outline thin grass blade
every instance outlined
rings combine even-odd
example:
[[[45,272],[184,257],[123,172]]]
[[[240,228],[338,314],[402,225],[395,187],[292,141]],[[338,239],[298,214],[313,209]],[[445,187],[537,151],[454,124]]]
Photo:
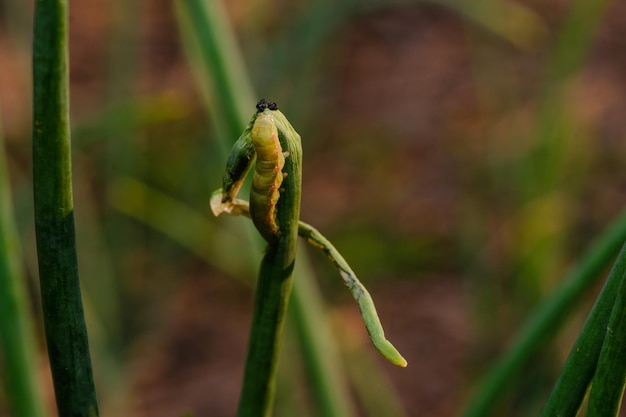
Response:
[[[496,405],[497,401],[514,380],[514,376],[539,348],[548,344],[567,315],[572,311],[574,306],[601,275],[602,270],[607,266],[621,245],[626,239],[626,212],[619,217],[607,229],[591,246],[576,267],[572,269],[559,289],[546,299],[534,310],[509,350],[491,369],[481,382],[463,414],[466,417],[483,417],[489,415],[490,410]]]
[[[626,271],[623,271],[621,279],[621,283],[615,304],[606,330],[606,334],[600,355],[598,365],[593,380],[589,401],[587,417],[612,417],[618,415],[626,382],[626,356],[623,351],[626,343]]]
[[[186,45],[191,57],[197,57],[198,67],[199,83],[208,90],[208,106],[213,118],[216,122],[225,149],[229,148],[248,122],[254,103],[254,93],[242,59],[239,53],[232,30],[228,25],[220,1],[204,2],[200,0],[180,0],[176,2],[179,19],[179,23]],[[336,354],[331,350],[324,350],[324,343],[311,344],[305,351],[307,367],[325,366],[316,370],[316,376],[312,376],[312,388],[318,403],[324,405],[320,415],[327,417],[350,417],[352,410],[351,401],[343,378],[338,377],[332,364],[339,363],[338,358],[327,358]],[[296,328],[306,327],[306,323],[300,321],[315,322],[314,310],[303,310],[294,316]],[[302,269],[313,270],[301,250],[297,259]],[[297,282],[293,288],[293,297],[303,299],[307,295],[300,293],[300,286]],[[298,276],[298,281],[309,279],[314,276],[310,273]],[[250,243],[259,247],[259,241],[251,238]],[[315,285],[311,280],[310,285]],[[321,311],[323,306],[318,306]]]
[[[15,417],[41,417],[45,416],[41,393],[38,388],[35,369],[36,359],[34,332],[31,313],[26,292],[26,284],[21,266],[21,254],[19,248],[18,235],[14,221],[5,155],[1,129],[0,130],[0,362],[3,366],[5,387],[10,407]]]
[[[575,417],[578,413],[580,406],[595,372],[603,342],[606,334],[606,329],[609,322],[623,276],[626,271],[626,244],[624,244],[610,273],[608,278],[589,315],[580,334],[575,343],[556,383],[539,417],[550,417],[554,416]]]

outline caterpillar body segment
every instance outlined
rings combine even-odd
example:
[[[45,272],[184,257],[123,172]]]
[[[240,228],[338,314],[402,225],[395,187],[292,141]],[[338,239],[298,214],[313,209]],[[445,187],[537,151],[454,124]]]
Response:
[[[231,214],[240,214],[242,200],[236,198],[246,176],[256,159],[250,198],[250,215],[256,227],[267,242],[274,244],[280,239],[280,229],[277,219],[277,205],[280,198],[281,188],[285,175],[283,171],[286,157],[293,155],[291,163],[302,163],[298,156],[301,152],[300,136],[275,104],[261,100],[257,105],[257,111],[253,116],[251,121],[233,147],[228,159],[221,189],[215,191],[211,197],[210,203],[212,211],[216,216],[224,212]],[[283,149],[291,149],[296,152],[283,151]]]
[[[251,131],[251,136],[257,156],[252,182],[250,201],[250,213],[255,226],[267,242],[271,244],[276,243],[280,237],[276,208],[280,195],[280,189],[284,176],[282,171],[285,164],[285,160],[274,115],[277,111],[267,109],[257,115]]]
[[[234,146],[228,161],[222,188],[214,192],[211,198],[211,207],[215,215],[225,212],[230,214],[251,217],[257,229],[269,244],[261,268],[277,267],[280,273],[292,269],[296,246],[292,243],[299,235],[324,252],[336,267],[358,305],[367,331],[373,344],[380,353],[392,363],[401,367],[407,367],[407,362],[398,351],[386,338],[371,296],[345,260],[333,245],[313,227],[299,221],[302,155],[301,139],[299,135],[274,103],[261,100],[257,105],[257,110],[248,126]],[[241,185],[256,158],[249,203],[236,197]],[[283,256],[289,262],[274,264],[277,254],[284,255],[289,251],[289,256]]]

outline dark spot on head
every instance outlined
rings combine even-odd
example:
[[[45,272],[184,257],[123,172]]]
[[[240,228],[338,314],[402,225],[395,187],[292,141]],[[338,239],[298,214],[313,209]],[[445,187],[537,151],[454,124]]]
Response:
[[[268,102],[263,98],[256,104],[257,112],[262,112],[266,109],[274,110],[278,110],[278,105],[274,102]]]
[[[268,109],[268,104],[266,100],[263,97],[256,105],[257,111],[259,112],[263,112],[267,107]]]

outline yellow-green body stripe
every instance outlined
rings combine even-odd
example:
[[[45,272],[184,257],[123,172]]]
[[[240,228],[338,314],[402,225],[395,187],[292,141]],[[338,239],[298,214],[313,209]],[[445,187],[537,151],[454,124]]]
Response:
[[[265,305],[271,291],[283,292],[290,284],[286,282],[260,278],[291,277],[296,246],[292,244],[298,234],[303,237],[311,244],[323,250],[338,269],[345,283],[357,302],[366,328],[375,347],[382,355],[395,365],[406,367],[408,363],[397,350],[386,338],[372,299],[366,288],[361,283],[346,261],[332,244],[313,227],[299,221],[302,153],[300,136],[274,104],[261,100],[257,106],[258,111],[234,146],[228,161],[222,188],[214,192],[211,198],[211,207],[215,215],[225,212],[234,215],[243,215],[251,217],[257,229],[269,244],[261,268],[257,299],[259,314],[282,318],[286,304],[275,305],[270,308]],[[236,198],[241,185],[256,156],[256,163],[252,181],[250,203]],[[246,375],[251,382],[243,390],[242,398],[252,397],[251,391],[270,389],[265,385],[257,387],[255,383],[259,369],[246,367]],[[250,346],[248,360],[254,360],[257,354],[269,346]],[[252,334],[256,334],[258,329],[266,319],[259,316],[253,327]],[[275,363],[264,363],[264,370],[273,374]],[[250,404],[243,400],[242,405],[244,412]]]
[[[280,237],[278,224],[276,218],[276,205],[280,197],[280,187],[284,178],[282,170],[285,164],[285,159],[279,139],[279,133],[274,115],[274,111],[267,110],[257,115],[251,130],[251,136],[257,157],[252,182],[250,201],[250,211],[252,219],[256,227],[267,242],[271,244],[276,243]]]

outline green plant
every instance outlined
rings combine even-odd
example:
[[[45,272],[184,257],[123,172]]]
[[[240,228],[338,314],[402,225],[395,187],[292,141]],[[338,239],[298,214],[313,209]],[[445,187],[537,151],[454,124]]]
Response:
[[[562,285],[552,294],[544,299],[530,315],[509,350],[494,364],[478,386],[463,414],[466,417],[476,417],[488,415],[507,388],[514,384],[516,375],[541,347],[545,347],[555,335],[555,330],[561,326],[567,316],[596,281],[626,239],[626,212],[613,222],[602,235],[598,237],[578,263],[565,278]],[[623,249],[618,258],[616,266],[612,272],[581,337],[572,350],[573,356],[579,359],[575,364],[567,365],[561,379],[568,382],[558,382],[550,400],[544,410],[544,416],[554,415],[557,409],[562,410],[565,406],[570,410],[562,415],[570,415],[577,411],[595,369],[593,357],[598,355],[600,347],[597,341],[604,339],[604,324],[608,319],[621,278],[625,254]],[[575,353],[582,349],[586,352],[576,356]],[[578,375],[588,375],[581,379]]]
[[[626,244],[624,244],[611,271],[602,291],[598,297],[577,340],[573,347],[556,384],[541,413],[541,417],[558,416],[577,416],[589,386],[593,383],[588,415],[609,417],[617,415],[626,380],[624,356],[616,345],[623,341],[626,333],[624,322],[624,288],[626,281]]]
[[[31,312],[26,292],[26,283],[20,262],[21,256],[12,206],[3,140],[0,125],[0,363],[4,365],[4,379],[7,389],[7,398],[10,403],[10,408],[16,416],[25,416],[42,417],[46,415],[35,375],[35,348]]]
[[[215,121],[223,144],[228,136],[235,137],[245,126],[252,104],[251,79],[247,75],[232,32],[219,2],[204,2],[196,0],[186,0],[176,2],[183,38],[196,72],[200,85],[205,88],[208,108]],[[299,250],[297,263],[298,279],[294,284],[292,295],[294,308],[289,310],[293,317],[297,332],[301,339],[302,350],[305,356],[305,366],[310,376],[311,388],[319,406],[320,414],[325,416],[346,417],[354,414],[352,402],[347,391],[345,377],[342,373],[335,346],[329,336],[328,321],[323,315],[324,309],[320,298],[315,296],[318,291],[304,293],[304,289],[315,288],[312,270],[308,261],[306,252]],[[259,247],[257,239],[249,238],[252,245]],[[392,398],[386,397],[385,402],[393,402]],[[315,337],[310,333],[314,327],[316,331]],[[158,223],[157,228],[161,229],[164,223]],[[398,409],[398,405],[386,407]]]
[[[84,357],[69,364],[69,373],[85,383],[81,389],[70,385],[57,389],[59,409],[81,397],[96,406],[79,291],[75,247],[80,247],[82,288],[102,409],[110,413],[112,402],[124,402],[127,387],[119,370],[127,369],[128,349],[146,329],[145,312],[153,318],[155,300],[163,301],[194,260],[181,255],[195,254],[215,271],[251,286],[262,252],[259,236],[243,221],[207,219],[206,190],[213,188],[225,151],[244,128],[258,93],[276,96],[307,139],[305,145],[318,153],[327,127],[342,139],[332,146],[346,171],[354,154],[347,146],[352,132],[330,111],[319,120],[317,80],[329,76],[327,49],[354,48],[345,40],[369,27],[380,41],[395,47],[400,37],[388,36],[377,22],[386,21],[412,2],[350,1],[295,2],[275,13],[275,2],[236,13],[240,49],[220,1],[180,0],[176,2],[181,32],[212,123],[207,123],[184,85],[134,98],[143,52],[137,30],[145,17],[135,5],[114,4],[104,82],[105,107],[78,111],[72,132],[77,190],[77,243],[73,242],[73,208],[69,169],[69,127],[66,79],[59,88],[45,84],[67,70],[67,48],[56,41],[66,36],[66,3],[39,2],[35,57],[34,136],[38,231],[46,328],[54,337],[68,323],[78,329],[75,347]],[[387,269],[379,268],[367,278],[412,281],[443,272],[461,279],[481,267],[455,262],[455,238],[466,243],[466,258],[486,267],[473,276],[491,291],[478,308],[499,319],[495,326],[474,326],[485,330],[487,343],[481,344],[481,330],[471,336],[476,351],[499,351],[523,317],[529,317],[500,360],[491,365],[470,399],[466,415],[482,417],[525,400],[515,415],[536,415],[556,371],[544,360],[564,347],[552,342],[569,315],[577,314],[625,238],[626,222],[622,216],[606,228],[585,253],[571,257],[616,208],[583,207],[579,200],[594,184],[598,174],[590,169],[603,147],[578,155],[584,147],[568,138],[578,136],[600,137],[570,110],[578,106],[573,87],[586,82],[585,62],[599,28],[609,1],[574,0],[553,48],[543,48],[554,26],[541,19],[541,6],[485,1],[463,3],[437,0],[424,8],[439,14],[441,5],[462,17],[455,20],[476,44],[468,53],[488,58],[475,66],[477,96],[506,97],[512,111],[494,123],[500,101],[492,100],[490,109],[472,114],[472,125],[504,126],[511,144],[492,149],[486,144],[477,161],[470,160],[461,146],[446,148],[446,154],[466,158],[456,167],[487,173],[487,182],[477,181],[488,197],[471,216],[450,225],[460,236],[422,235],[422,230],[388,245],[398,235],[376,236],[381,224],[369,223],[362,231]],[[367,415],[404,415],[391,385],[377,389],[387,377],[365,348],[354,352],[351,341],[338,343],[346,354],[341,361],[327,323],[338,314],[326,310],[304,247],[299,245],[288,318],[298,353],[278,367],[279,379],[310,395],[310,404],[290,392],[277,402],[276,415],[292,415],[296,402],[303,415],[357,416],[353,402]],[[26,153],[30,151],[13,128],[9,141],[16,216],[10,214],[9,199],[3,194],[0,233],[13,243],[17,234],[25,244],[24,257],[11,251],[16,243],[0,244],[0,276],[12,276],[0,293],[0,336],[5,363],[1,364],[12,412],[36,416],[37,401],[27,306],[14,281],[35,274],[29,201],[30,189]],[[621,345],[623,279],[618,274],[624,263],[620,255],[542,414],[577,413],[584,396],[589,393],[589,415],[615,414],[622,392],[624,373]],[[12,36],[23,36],[22,45],[30,45],[30,10],[20,2],[5,1],[0,14]],[[300,221],[297,232],[327,253],[355,292],[363,291],[350,268],[316,230]],[[515,67],[518,57],[546,55],[545,78],[538,97],[533,97],[522,67]],[[377,159],[369,177],[394,193],[407,185],[406,173]],[[536,99],[539,103],[533,132],[509,127],[510,119],[526,113]],[[371,196],[363,216],[387,215],[385,197]],[[493,224],[511,240],[486,257]],[[359,149],[377,149],[380,130],[359,138]],[[405,153],[389,133],[389,157],[414,158],[410,151]],[[65,358],[50,354],[56,387]],[[483,196],[470,186],[466,200],[479,207]],[[69,284],[61,302],[51,290],[56,283]],[[553,282],[574,259],[577,263],[559,286]],[[512,74],[504,84],[491,83],[494,72]],[[355,254],[366,245],[347,232]],[[533,361],[540,370],[541,376],[529,375],[525,366]],[[334,241],[344,244],[340,230],[329,227]],[[376,381],[376,395],[368,395],[368,380]],[[205,141],[209,128],[217,130],[216,140]],[[16,317],[4,312],[14,306],[22,310]],[[620,184],[605,177],[600,188]],[[359,71],[358,62],[350,61],[348,72]],[[47,273],[57,261],[57,279]],[[74,319],[65,322],[57,314],[69,313]],[[468,131],[451,122],[451,132]],[[256,388],[267,389],[266,374]],[[368,130],[372,125],[359,121],[358,129]],[[254,71],[246,72],[242,54]],[[518,245],[516,233],[527,239]],[[355,297],[361,305],[370,297]],[[373,99],[369,106],[386,105]],[[57,220],[46,216],[61,211]],[[55,223],[61,234],[47,227]],[[144,275],[151,285],[141,286]],[[81,77],[76,78],[80,98]]]
[[[242,393],[239,408],[239,416],[251,416],[270,415],[272,408],[276,363],[277,363],[283,324],[286,313],[295,261],[297,234],[301,235],[315,246],[322,248],[337,267],[358,304],[369,334],[376,348],[394,364],[405,367],[406,361],[385,337],[371,297],[341,255],[316,229],[299,221],[302,155],[300,137],[275,104],[261,100],[257,105],[258,111],[235,145],[228,160],[222,188],[216,191],[211,199],[211,206],[215,216],[224,212],[251,217],[255,225],[268,244],[260,269],[254,313]],[[251,191],[251,204],[235,198],[255,158],[256,162]]]
[[[75,238],[71,176],[68,71],[68,13],[66,1],[48,0],[36,1],[33,58],[33,179],[38,262],[46,339],[53,378],[58,411],[61,416],[98,416],[98,411],[80,289]]]

